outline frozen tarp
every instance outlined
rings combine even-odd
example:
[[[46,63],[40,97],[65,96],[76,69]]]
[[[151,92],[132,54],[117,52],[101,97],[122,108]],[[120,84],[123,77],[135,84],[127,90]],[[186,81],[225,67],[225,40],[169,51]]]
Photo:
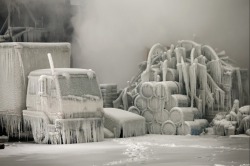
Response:
[[[145,118],[141,116],[124,110],[113,108],[104,108],[104,127],[105,127],[111,131],[114,131],[115,137],[127,137],[144,135],[145,133],[145,127],[146,121],[145,123]]]

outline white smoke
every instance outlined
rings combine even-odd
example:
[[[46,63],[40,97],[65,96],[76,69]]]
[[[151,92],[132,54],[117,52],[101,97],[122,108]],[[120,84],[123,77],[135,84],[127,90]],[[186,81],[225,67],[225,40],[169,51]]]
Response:
[[[148,51],[152,45],[159,42],[165,45],[175,44],[179,39],[194,39],[198,42],[209,44],[213,47],[218,49],[218,51],[225,50],[228,56],[238,61],[241,67],[248,67],[249,63],[245,59],[249,58],[249,0],[241,0],[237,1],[233,0],[188,0],[110,0],[87,0],[81,1],[73,0],[80,3],[79,9],[77,14],[72,21],[75,31],[73,46],[73,67],[90,68],[96,71],[98,77],[101,83],[118,83],[120,88],[125,86],[127,81],[137,72],[139,63],[146,59]]]

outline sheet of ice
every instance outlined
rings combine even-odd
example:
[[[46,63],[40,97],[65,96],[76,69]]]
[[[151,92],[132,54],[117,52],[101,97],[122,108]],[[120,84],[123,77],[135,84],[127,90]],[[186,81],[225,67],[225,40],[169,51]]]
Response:
[[[175,166],[182,165],[213,165],[217,164],[224,165],[241,165],[247,166],[249,162],[249,139],[209,136],[179,136],[157,135],[150,134],[145,136],[116,139],[107,139],[102,142],[86,144],[51,145],[27,143],[9,143],[4,150],[4,153],[0,153],[1,163],[3,165],[14,166],[18,165],[21,166],[38,164],[39,165],[68,166],[67,165],[81,166],[84,165],[90,166],[119,165],[147,165],[156,166],[171,165]]]

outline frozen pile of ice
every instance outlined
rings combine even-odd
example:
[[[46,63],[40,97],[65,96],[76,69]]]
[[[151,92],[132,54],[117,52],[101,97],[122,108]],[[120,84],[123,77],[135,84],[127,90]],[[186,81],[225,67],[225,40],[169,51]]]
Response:
[[[227,111],[232,108],[232,103],[234,99],[239,99],[241,106],[248,102],[248,71],[236,67],[235,62],[225,55],[225,51],[217,52],[210,46],[197,43],[193,41],[185,40],[180,40],[176,45],[172,45],[168,48],[158,43],[152,46],[149,52],[147,61],[143,62],[139,65],[139,71],[131,80],[128,85],[114,102],[114,107],[118,108],[122,108],[131,112],[144,116],[146,120],[147,132],[161,134],[200,134],[208,124],[207,118],[209,120],[217,113]]]
[[[211,124],[213,127],[214,134],[222,136],[228,136],[238,134],[246,134],[250,136],[250,105],[242,106],[244,107],[239,108],[238,100],[236,100],[233,107],[230,112],[224,113],[218,113],[215,117],[211,123]]]

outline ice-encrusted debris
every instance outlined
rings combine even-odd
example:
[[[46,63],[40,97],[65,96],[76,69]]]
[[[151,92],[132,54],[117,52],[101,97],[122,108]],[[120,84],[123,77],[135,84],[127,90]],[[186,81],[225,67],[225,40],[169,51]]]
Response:
[[[231,63],[229,58],[223,59],[225,52],[216,53],[212,46],[200,44],[189,40],[182,40],[178,42],[176,46],[173,45],[168,49],[158,43],[152,46],[148,54],[148,59],[143,68],[139,67],[140,69],[139,74],[132,78],[129,85],[125,87],[121,94],[124,96],[132,94],[134,102],[130,102],[124,97],[119,96],[114,102],[114,106],[126,109],[132,106],[137,106],[140,111],[146,110],[143,108],[139,108],[140,104],[136,103],[139,95],[150,101],[156,97],[160,99],[162,94],[153,94],[153,83],[157,82],[176,81],[180,84],[183,90],[177,93],[190,97],[191,101],[190,103],[191,107],[197,107],[201,113],[203,118],[209,118],[209,116],[214,115],[216,111],[221,112],[226,111],[231,108],[232,101],[237,98],[241,100],[240,105],[248,103],[247,99],[250,97],[247,91],[249,89],[248,71],[244,69],[240,69]],[[172,101],[166,100],[164,108],[170,110]],[[245,91],[241,90],[243,86],[247,90]]]

